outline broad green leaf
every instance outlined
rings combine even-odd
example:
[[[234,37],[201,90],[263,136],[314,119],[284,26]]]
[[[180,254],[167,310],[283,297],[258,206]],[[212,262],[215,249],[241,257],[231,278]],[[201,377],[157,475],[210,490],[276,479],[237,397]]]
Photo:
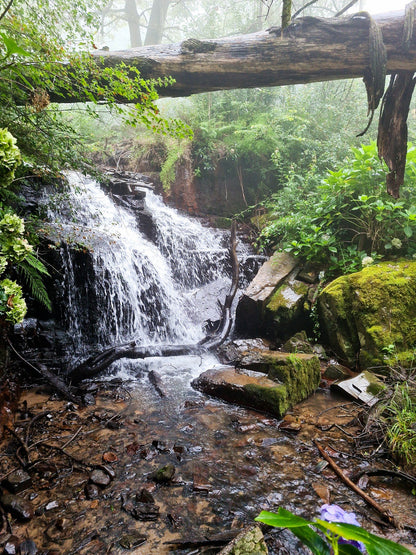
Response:
[[[6,47],[7,53],[7,55],[11,55],[16,54],[22,56],[31,56],[31,53],[28,52],[22,48],[12,39],[3,33],[0,33],[0,37],[1,36]]]
[[[362,528],[351,524],[337,523],[332,523],[317,519],[316,522],[319,528],[328,530],[348,540],[354,540],[362,542],[365,545],[369,555],[411,555],[411,552],[406,548],[398,544],[370,533]]]
[[[266,511],[262,511],[259,516],[255,518],[256,521],[265,523],[270,526],[288,528],[293,528],[298,527],[307,526],[313,523],[306,520],[293,514],[289,511],[282,508],[278,508],[278,513],[274,513]]]
[[[404,232],[407,237],[410,238],[413,234],[412,228],[409,226],[404,226]]]
[[[312,529],[308,526],[300,526],[291,529],[291,532],[305,545],[311,550],[314,555],[330,555],[330,549],[328,544]]]

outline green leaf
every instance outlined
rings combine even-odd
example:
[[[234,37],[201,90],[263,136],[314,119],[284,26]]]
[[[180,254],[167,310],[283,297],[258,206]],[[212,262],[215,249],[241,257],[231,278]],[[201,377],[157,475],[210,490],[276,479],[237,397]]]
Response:
[[[308,526],[300,526],[291,529],[291,532],[305,545],[311,550],[314,555],[330,555],[330,549],[328,544],[312,529]]]
[[[28,52],[22,48],[12,39],[5,34],[4,33],[0,33],[0,35],[2,38],[6,47],[7,52],[7,56],[9,56],[15,54],[22,56],[31,56],[31,53]]]
[[[361,551],[359,549],[354,546],[350,544],[339,544],[339,555],[361,555]]]
[[[413,234],[413,231],[411,227],[406,225],[405,227],[404,225],[404,232],[406,236],[406,237],[410,238]]]
[[[317,519],[316,522],[320,529],[325,530],[329,530],[335,534],[340,536],[348,540],[354,540],[362,542],[365,545],[369,555],[411,555],[411,552],[403,546],[370,533],[362,528],[351,524],[337,523],[332,523]]]
[[[255,518],[256,521],[265,523],[270,526],[288,528],[293,528],[298,527],[307,526],[313,523],[295,515],[288,511],[282,508],[278,508],[278,513],[274,513],[266,511],[262,511],[259,516]]]

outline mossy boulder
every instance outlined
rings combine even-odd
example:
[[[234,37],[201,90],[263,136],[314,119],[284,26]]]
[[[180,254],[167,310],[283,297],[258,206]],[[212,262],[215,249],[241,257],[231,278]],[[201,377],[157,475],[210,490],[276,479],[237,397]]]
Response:
[[[201,374],[192,384],[196,389],[235,404],[249,407],[281,417],[295,404],[305,399],[316,390],[320,382],[320,366],[318,358],[314,355],[281,353],[274,351],[266,351],[258,350],[254,353],[250,352],[239,361],[240,370],[227,366],[209,370]]]
[[[383,262],[369,267],[359,272],[336,279],[321,292],[318,301],[320,323],[327,342],[339,357],[350,367],[362,369],[378,366],[396,365],[398,360],[405,365],[412,364],[416,349],[416,262],[411,261]]]
[[[307,321],[307,314],[309,310],[308,295],[311,286],[303,282],[298,280],[294,277],[297,272],[296,270],[273,294],[267,304],[265,310],[265,321],[269,335],[275,338],[282,337],[295,332],[303,327]]]

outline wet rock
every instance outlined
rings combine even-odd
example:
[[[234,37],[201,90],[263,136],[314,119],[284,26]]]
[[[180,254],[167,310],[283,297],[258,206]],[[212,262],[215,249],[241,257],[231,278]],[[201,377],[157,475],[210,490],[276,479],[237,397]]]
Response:
[[[45,507],[45,511],[49,511],[55,509],[59,507],[59,503],[56,501],[51,501],[53,502],[49,502]]]
[[[18,549],[20,541],[17,537],[12,535],[7,540],[4,546],[4,552],[3,550],[4,555],[14,555],[18,554]]]
[[[176,470],[173,464],[168,463],[168,464],[151,473],[150,478],[157,483],[166,483],[171,482],[173,478]]]
[[[114,480],[116,476],[116,473],[114,469],[110,465],[106,465],[102,464],[103,465],[97,465],[95,469],[100,470],[107,474],[110,478],[112,480]]]
[[[32,503],[16,495],[10,494],[5,494],[0,497],[0,503],[3,507],[5,511],[10,513],[13,516],[19,520],[30,520],[34,515],[34,511]]]
[[[256,524],[244,529],[232,542],[219,552],[219,555],[251,555],[255,554],[258,555],[268,555],[268,549],[260,528]]]
[[[107,463],[113,463],[117,461],[118,459],[117,454],[112,451],[108,451],[103,454],[103,461]]]
[[[262,266],[259,271],[242,296],[238,304],[236,314],[236,332],[246,335],[257,335],[264,327],[264,315],[266,306],[277,288],[283,281],[294,269],[298,263],[294,257],[288,253],[282,252],[275,254],[266,262]]]
[[[282,347],[283,351],[291,353],[314,353],[313,348],[307,337],[306,331],[302,330],[294,335],[284,343]]]
[[[90,474],[89,478],[92,483],[103,488],[107,487],[110,483],[111,482],[111,478],[108,473],[100,469],[94,469]]]
[[[129,497],[125,496],[122,496],[122,509],[138,520],[145,521],[156,521],[159,517],[159,506],[154,503],[153,496],[145,490],[141,490],[140,493]]]
[[[83,401],[86,407],[87,406],[92,406],[96,404],[96,401],[94,395],[91,393],[86,393],[83,397]]]
[[[352,373],[348,368],[338,363],[335,362],[328,365],[323,373],[323,377],[330,380],[342,380],[351,377]]]
[[[255,338],[251,339],[241,339],[228,342],[221,346],[219,348],[218,352],[220,360],[225,364],[233,363],[239,359],[240,359],[244,352],[245,354],[252,349],[256,349],[267,350],[270,348],[270,343],[264,339],[260,338]]]
[[[287,337],[290,334],[304,328],[306,322],[308,322],[308,315],[310,308],[309,300],[310,292],[314,286],[309,285],[302,281],[296,280],[297,269],[277,288],[267,303],[264,314],[264,322],[263,326],[268,336],[273,338],[277,338],[283,336]]]
[[[152,442],[152,446],[156,448],[159,452],[164,453],[169,453],[169,451],[170,451],[165,442],[159,440],[155,440]]]
[[[26,539],[21,543],[19,547],[19,551],[20,555],[37,555],[39,552],[34,541],[30,539]]]
[[[319,385],[321,375],[319,360],[315,355],[303,354],[290,354],[273,351],[258,351],[250,353],[239,361],[239,365],[245,368],[239,370],[226,366],[206,371],[192,382],[192,386],[203,392],[220,398],[229,402],[256,409],[280,417],[293,405],[307,398]],[[267,377],[263,375],[267,372]]]
[[[32,485],[31,477],[23,470],[19,469],[9,475],[4,482],[5,487],[9,490],[14,493],[18,493],[25,490]]]
[[[127,534],[126,534],[121,538],[119,542],[120,546],[126,549],[133,549],[143,544],[147,540],[147,536],[135,531],[133,531]]]

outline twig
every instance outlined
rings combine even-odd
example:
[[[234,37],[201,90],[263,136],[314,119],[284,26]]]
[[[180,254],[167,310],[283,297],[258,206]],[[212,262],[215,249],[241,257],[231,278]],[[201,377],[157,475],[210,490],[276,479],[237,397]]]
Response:
[[[82,428],[82,426],[80,426],[76,432],[62,447],[62,449],[64,449],[77,437],[80,432]]]
[[[334,471],[343,482],[354,491],[359,495],[382,516],[382,518],[395,527],[398,528],[400,527],[397,520],[390,511],[387,511],[360,488],[353,482],[347,477],[341,469],[326,452],[320,444],[315,440],[314,442],[319,451],[322,456],[329,464]]]
[[[0,16],[0,21],[4,18],[7,13],[12,5],[14,0],[10,0],[8,4]]]
[[[25,444],[28,448],[29,437],[29,434],[31,426],[39,419],[42,417],[48,415],[46,414],[50,414],[51,411],[44,411],[34,416],[30,421],[27,427],[25,437]]]
[[[317,416],[319,417],[325,413],[330,411],[333,410],[345,407],[351,405],[355,405],[359,406],[358,404],[353,401],[351,402],[345,403],[340,405],[336,405],[331,407],[329,407],[321,411]]]
[[[29,451],[26,444],[25,443],[19,436],[15,431],[15,430],[10,427],[6,425],[3,427],[8,430],[15,438],[19,442],[25,453],[27,458],[27,460],[30,464],[30,456]],[[21,459],[18,461],[22,463]]]
[[[348,9],[358,2],[358,0],[351,0],[344,8],[337,13],[336,12],[335,17],[339,17],[345,13]]]
[[[319,0],[311,0],[303,6],[295,12],[296,13],[292,16],[292,20],[293,20],[302,13],[305,9],[314,4]]]

